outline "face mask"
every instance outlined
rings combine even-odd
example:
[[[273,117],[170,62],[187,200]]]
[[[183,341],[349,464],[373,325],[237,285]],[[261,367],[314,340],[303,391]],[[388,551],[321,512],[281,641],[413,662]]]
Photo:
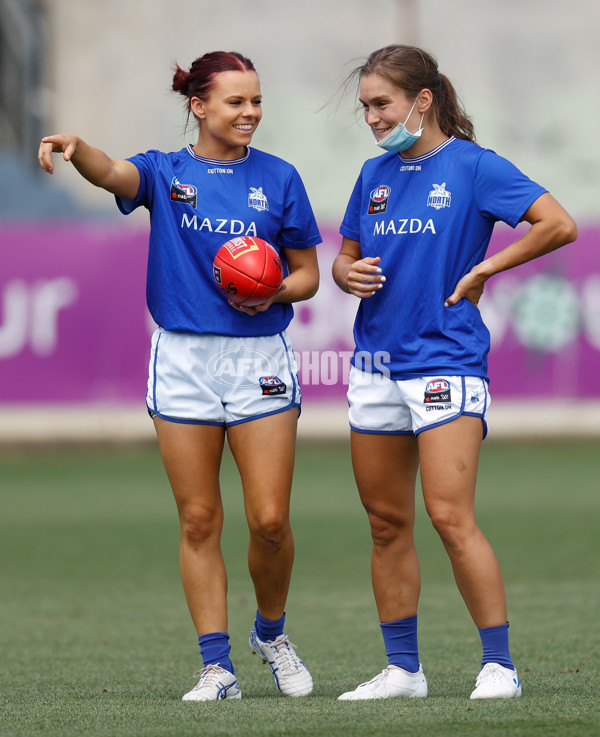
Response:
[[[424,117],[424,112],[421,118],[419,128],[416,133],[412,134],[408,132],[405,126],[413,111],[417,101],[416,99],[404,123],[399,124],[383,139],[377,142],[377,146],[392,152],[399,153],[406,150],[415,143],[421,135],[423,128],[422,126]]]

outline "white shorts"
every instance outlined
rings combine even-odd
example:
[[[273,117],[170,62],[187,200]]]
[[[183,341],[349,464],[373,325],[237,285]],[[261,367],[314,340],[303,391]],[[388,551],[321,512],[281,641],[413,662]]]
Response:
[[[158,328],[153,334],[148,378],[147,403],[149,414],[177,422],[228,426],[294,408],[300,409],[301,393],[297,377],[297,368],[291,344],[285,331],[272,336],[258,337],[234,337],[177,333]]]
[[[396,381],[384,375],[363,372],[352,366],[349,375],[348,399],[350,424],[353,430],[364,433],[417,434],[423,431],[449,422],[462,415],[481,417],[484,427],[484,438],[487,433],[486,415],[491,399],[486,381],[480,377],[434,375]]]

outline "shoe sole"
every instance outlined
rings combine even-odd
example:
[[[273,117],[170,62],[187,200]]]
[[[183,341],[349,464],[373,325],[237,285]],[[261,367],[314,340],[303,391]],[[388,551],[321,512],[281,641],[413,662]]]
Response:
[[[242,699],[242,694],[240,690],[239,692],[234,695],[230,696],[226,696],[220,699],[188,699],[182,698],[182,701],[186,703],[207,703],[209,702],[230,699]]]
[[[398,694],[391,696],[379,696],[375,697],[371,696],[357,697],[343,697],[344,695],[341,696],[336,700],[347,701],[380,700],[388,699],[401,698],[425,698],[429,695],[426,693],[416,693],[408,693]]]
[[[522,697],[522,694],[519,690],[519,692],[507,696],[493,695],[480,696],[476,695],[475,696],[471,695],[469,700],[491,700],[495,699],[504,700],[508,700]]]

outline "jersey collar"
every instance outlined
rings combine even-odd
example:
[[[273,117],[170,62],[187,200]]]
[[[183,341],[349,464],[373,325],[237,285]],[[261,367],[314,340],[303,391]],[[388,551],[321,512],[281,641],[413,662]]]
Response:
[[[245,156],[235,160],[229,160],[223,161],[202,157],[197,155],[194,150],[192,144],[188,144],[186,149],[190,156],[197,161],[207,164],[225,166],[231,166],[245,162],[250,157],[250,147],[247,147]]]
[[[402,154],[398,154],[400,158],[403,163],[408,163],[412,164],[423,161],[434,156],[451,143],[456,140],[453,135],[434,149],[423,155],[418,157],[412,158],[403,157]]]

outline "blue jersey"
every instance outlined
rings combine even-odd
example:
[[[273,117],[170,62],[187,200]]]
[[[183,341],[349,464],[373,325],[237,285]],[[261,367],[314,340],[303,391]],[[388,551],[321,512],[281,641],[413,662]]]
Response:
[[[390,354],[390,362],[385,364],[394,380],[432,374],[465,375],[487,378],[487,358],[491,340],[477,307],[465,298],[452,307],[444,307],[444,299],[451,295],[458,281],[484,258],[495,222],[501,220],[515,227],[531,204],[546,190],[529,179],[507,160],[468,141],[451,138],[427,154],[410,159],[389,152],[365,163],[352,193],[340,231],[345,236],[360,243],[362,257],[381,257],[380,267],[387,278],[383,288],[360,302],[354,328],[356,349],[372,356],[379,351]],[[355,352],[355,365],[369,371],[369,361],[358,363]]]
[[[303,183],[294,167],[277,157],[249,148],[243,158],[231,161],[214,161],[197,156],[191,145],[177,152],[165,153],[153,150],[130,158],[140,172],[140,186],[136,199],[131,201],[116,197],[119,209],[126,215],[142,204],[149,210],[151,223],[146,290],[149,310],[156,324],[169,331],[242,337],[272,335],[284,330],[292,319],[293,309],[290,304],[274,304],[266,311],[250,316],[232,308],[214,280],[212,268],[213,259],[221,245],[235,236],[250,235],[265,239],[280,253],[287,274],[283,248],[304,249],[320,243],[321,239]]]

